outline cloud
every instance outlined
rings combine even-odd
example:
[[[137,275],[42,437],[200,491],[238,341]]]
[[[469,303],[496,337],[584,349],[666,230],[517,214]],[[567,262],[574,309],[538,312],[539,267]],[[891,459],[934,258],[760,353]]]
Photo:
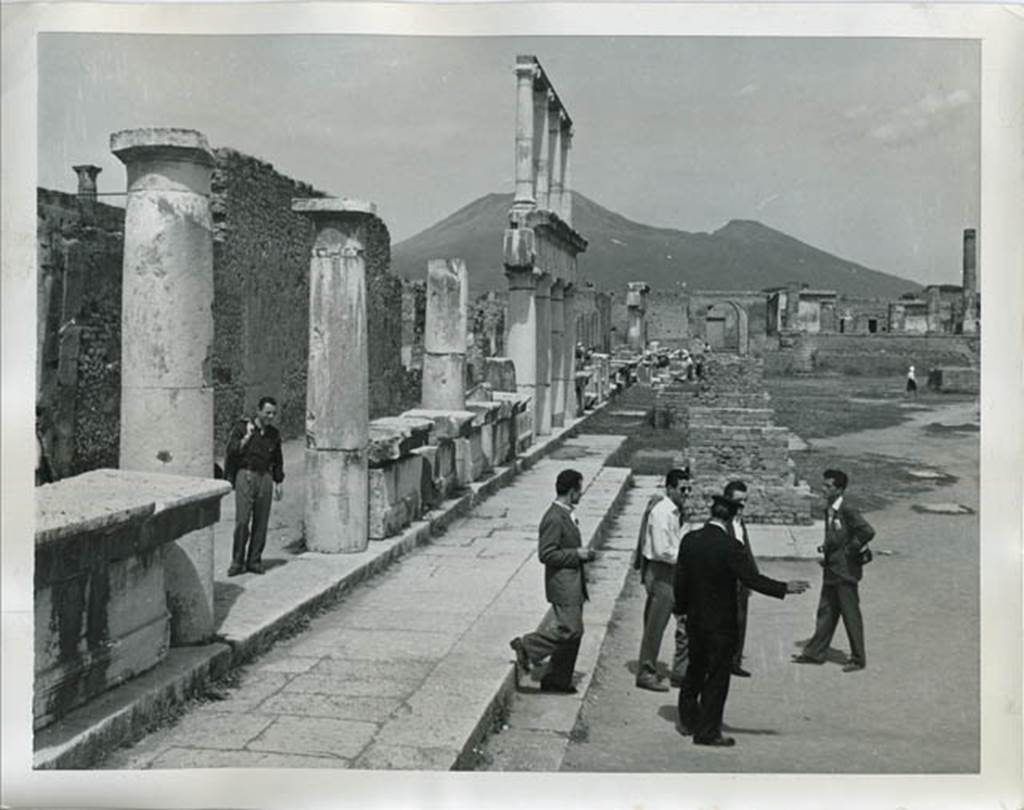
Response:
[[[735,95],[739,97],[755,94],[758,91],[759,87],[756,83],[749,83],[738,90]]]
[[[963,108],[973,103],[974,97],[967,90],[957,89],[946,93],[929,92],[922,98],[891,113],[889,119],[874,126],[867,133],[870,138],[884,144],[895,145],[911,142],[928,135],[948,125]]]

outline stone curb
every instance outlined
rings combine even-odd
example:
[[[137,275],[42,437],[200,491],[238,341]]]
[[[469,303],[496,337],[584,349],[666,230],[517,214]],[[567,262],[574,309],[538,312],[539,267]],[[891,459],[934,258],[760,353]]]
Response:
[[[507,466],[496,468],[487,479],[471,484],[465,492],[425,515],[397,537],[375,542],[388,546],[366,564],[358,566],[327,587],[309,595],[253,631],[241,637],[219,636],[215,642],[201,647],[175,648],[189,651],[184,665],[173,654],[152,670],[116,688],[36,734],[33,757],[33,769],[89,769],[109,751],[130,740],[165,713],[203,691],[204,687],[268,649],[288,626],[336,601],[345,592],[386,569],[392,562],[445,531],[447,527],[573,437],[577,436],[591,417],[601,412],[614,401],[613,397],[584,414],[571,425],[537,443]],[[476,728],[486,730],[490,710]]]
[[[497,716],[504,712],[515,691],[515,665],[513,664],[470,735],[450,770],[475,770],[476,758],[475,749],[486,739]],[[621,468],[627,470],[613,501],[593,530],[585,546],[598,549],[606,538],[610,523],[617,517],[626,493],[632,485],[634,475],[626,468]],[[607,630],[607,621],[605,618],[599,631],[598,650]],[[549,617],[552,611],[550,606],[537,626],[540,627]],[[621,592],[621,584],[616,594]]]

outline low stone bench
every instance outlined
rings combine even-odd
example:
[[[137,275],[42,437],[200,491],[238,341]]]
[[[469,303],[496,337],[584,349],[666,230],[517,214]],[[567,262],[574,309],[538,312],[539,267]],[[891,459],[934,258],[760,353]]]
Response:
[[[169,590],[173,599],[176,583],[166,576],[165,562],[175,539],[218,522],[221,498],[232,490],[226,481],[161,474],[101,469],[36,488],[35,580],[35,631],[33,721],[36,730],[60,718],[71,710],[113,687],[156,666],[166,655],[170,642]],[[212,577],[212,571],[195,571],[196,578]]]
[[[511,450],[511,444],[508,438],[511,415],[511,407],[509,403],[500,401],[477,401],[466,401],[466,409],[475,413],[474,426],[479,428],[481,440],[480,473],[490,472],[497,466],[505,463]],[[505,438],[504,444],[499,443],[498,433],[499,423],[503,423]],[[480,476],[475,474],[474,479]]]
[[[456,485],[459,488],[467,486],[482,472],[481,428],[475,412],[468,410],[413,409],[403,413],[402,416],[428,420],[434,423],[431,433],[431,445],[449,440],[454,446]]]
[[[494,401],[509,403],[512,410],[510,428],[511,433],[510,440],[512,446],[510,452],[509,459],[522,454],[533,444],[534,430],[532,412],[530,406],[532,399],[529,395],[509,392],[495,391],[493,395]]]
[[[416,451],[428,445],[434,425],[431,420],[404,416],[382,418],[370,421],[369,428],[368,465],[369,514],[368,535],[370,540],[380,540],[398,533],[419,517],[424,506],[423,487],[424,456]]]

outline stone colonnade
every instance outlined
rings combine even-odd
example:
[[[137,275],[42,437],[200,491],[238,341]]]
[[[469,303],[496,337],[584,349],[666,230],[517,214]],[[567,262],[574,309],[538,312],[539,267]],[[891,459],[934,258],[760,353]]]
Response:
[[[515,366],[518,393],[531,397],[534,429],[541,436],[564,424],[566,415],[576,413],[575,378],[575,322],[574,304],[578,254],[586,249],[586,241],[572,228],[572,202],[570,180],[570,155],[573,132],[571,120],[538,60],[532,56],[518,56],[516,65],[517,99],[515,150],[515,196],[504,238],[504,265],[509,284],[507,353]]]
[[[127,201],[125,214],[122,315],[120,467],[124,470],[210,478],[213,473],[213,390],[210,365],[213,336],[213,238],[209,196],[214,159],[203,134],[181,129],[134,129],[111,134],[110,149],[125,165],[127,173]],[[213,529],[211,525],[186,534],[168,546],[165,567],[172,644],[192,644],[207,641],[214,633],[214,572]]]
[[[641,352],[647,347],[647,324],[646,319],[647,299],[650,288],[646,282],[628,282],[626,303],[628,316],[627,335],[627,343],[629,348],[635,352]]]

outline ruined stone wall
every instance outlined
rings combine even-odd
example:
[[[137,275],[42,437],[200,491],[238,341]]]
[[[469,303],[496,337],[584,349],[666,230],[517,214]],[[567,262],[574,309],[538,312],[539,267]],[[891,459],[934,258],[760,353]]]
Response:
[[[747,483],[750,495],[745,515],[751,522],[797,524],[811,522],[812,495],[806,484],[796,480],[794,466],[788,456],[788,429],[774,425],[774,412],[763,382],[763,363],[755,358],[715,353],[705,361],[703,378],[695,382],[672,384],[657,394],[655,419],[657,425],[670,426],[686,436],[678,462],[690,464],[697,498],[705,503],[714,493],[721,493],[728,480],[741,479]]]
[[[593,287],[581,285],[575,288],[574,309],[576,320],[576,340],[587,348],[600,352],[607,352],[611,350],[614,337],[612,332],[614,303],[614,297],[611,293],[600,291]],[[624,339],[625,328],[621,333]]]
[[[100,467],[117,467],[120,423],[120,334],[124,209],[58,192],[38,188],[37,205],[40,376],[37,385],[40,432],[54,473],[58,479]]]
[[[402,283],[402,362],[407,370],[422,370],[424,345],[426,302],[426,282],[405,280]]]
[[[688,298],[685,293],[678,291],[652,290],[648,295],[647,315],[648,337],[649,341],[658,341],[661,345],[671,347],[682,347],[687,344],[690,333],[688,313]]]
[[[951,335],[912,335],[887,333],[883,334],[846,334],[788,335],[780,339],[780,349],[766,352],[765,359],[766,373],[773,376],[822,372],[836,372],[852,375],[884,375],[905,373],[908,366],[914,364],[921,374],[935,366],[960,366],[977,367],[979,362],[980,338]]]
[[[306,218],[291,211],[292,198],[323,195],[308,185],[281,175],[269,164],[229,149],[216,149],[211,201],[214,231],[214,336],[211,372],[214,389],[214,454],[221,457],[232,422],[254,407],[262,394],[278,399],[283,437],[296,438],[304,434],[309,317],[309,262],[314,230]],[[75,196],[39,189],[38,218],[40,301],[49,301],[40,339],[43,357],[39,399],[51,445],[46,447],[58,478],[118,463],[120,396],[121,297],[124,209],[81,201]],[[402,282],[390,274],[390,236],[384,223],[373,223],[366,242],[367,300],[371,418],[397,414],[418,402],[419,386],[402,367]]]

